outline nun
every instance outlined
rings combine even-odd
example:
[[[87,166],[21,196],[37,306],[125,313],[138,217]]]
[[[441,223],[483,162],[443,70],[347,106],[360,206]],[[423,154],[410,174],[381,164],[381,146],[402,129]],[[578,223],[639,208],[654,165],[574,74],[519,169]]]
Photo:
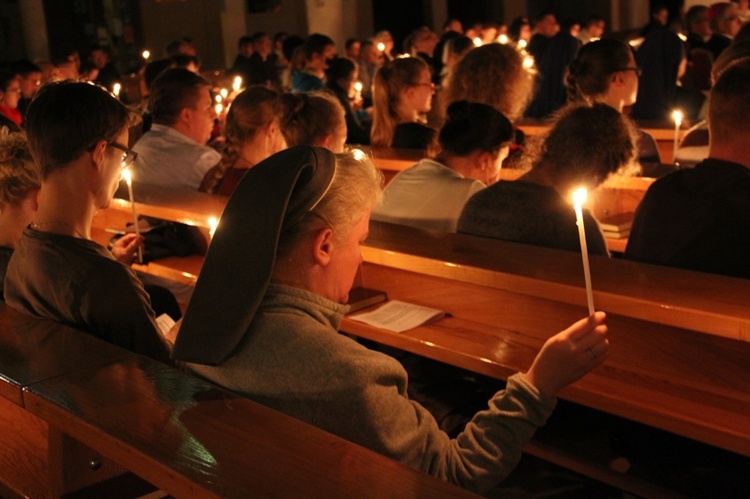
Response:
[[[497,392],[454,440],[441,431],[429,411],[407,397],[407,373],[395,359],[365,347],[337,331],[347,310],[348,294],[362,260],[360,246],[367,236],[370,212],[381,200],[382,177],[369,160],[314,147],[296,146],[276,154],[248,171],[230,198],[217,229],[174,346],[173,357],[185,363],[190,371],[237,393],[447,481],[478,492],[486,492],[502,480],[517,464],[523,446],[554,410],[557,392],[603,362],[607,358],[608,344],[604,312],[598,312],[548,339],[528,371],[510,376],[505,390]]]

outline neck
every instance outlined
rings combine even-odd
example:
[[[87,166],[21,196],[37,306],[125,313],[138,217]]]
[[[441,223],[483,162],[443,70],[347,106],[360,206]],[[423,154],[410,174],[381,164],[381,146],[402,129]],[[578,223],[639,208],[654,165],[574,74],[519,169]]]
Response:
[[[721,143],[710,143],[709,150],[709,158],[731,162],[743,165],[744,167],[750,168],[750,154],[748,154],[746,146],[741,144]]]
[[[609,93],[606,93],[601,96],[593,100],[597,103],[602,103],[608,105],[622,113],[624,106],[624,100],[616,96]]]
[[[94,193],[90,192],[87,177],[74,174],[74,170],[84,166],[75,164],[51,173],[44,183],[39,198],[39,208],[31,223],[38,225],[40,230],[90,239],[91,223],[97,209]]]
[[[236,167],[245,168],[249,168],[268,158],[272,153],[269,149],[267,142],[260,132],[253,139],[244,143],[240,149],[238,155],[238,159],[235,164]]]
[[[435,160],[452,169],[466,178],[480,181],[486,183],[484,179],[480,176],[482,170],[476,166],[474,155],[466,156],[447,155],[443,154]]]

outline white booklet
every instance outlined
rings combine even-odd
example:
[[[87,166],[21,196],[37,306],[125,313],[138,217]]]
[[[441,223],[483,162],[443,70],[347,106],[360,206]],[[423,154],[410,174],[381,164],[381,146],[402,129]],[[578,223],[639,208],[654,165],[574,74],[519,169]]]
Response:
[[[400,333],[418,326],[439,320],[447,314],[440,310],[408,303],[396,300],[392,300],[377,309],[373,311],[350,316],[351,319],[384,329]]]

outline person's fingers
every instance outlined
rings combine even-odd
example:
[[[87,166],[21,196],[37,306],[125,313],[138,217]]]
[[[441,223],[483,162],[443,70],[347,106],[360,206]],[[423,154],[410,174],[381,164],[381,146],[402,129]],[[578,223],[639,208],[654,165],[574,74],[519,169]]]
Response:
[[[600,325],[604,324],[606,320],[606,313],[597,310],[592,316],[581,319],[573,324],[561,333],[561,336],[571,341],[575,341],[585,335],[593,329]]]

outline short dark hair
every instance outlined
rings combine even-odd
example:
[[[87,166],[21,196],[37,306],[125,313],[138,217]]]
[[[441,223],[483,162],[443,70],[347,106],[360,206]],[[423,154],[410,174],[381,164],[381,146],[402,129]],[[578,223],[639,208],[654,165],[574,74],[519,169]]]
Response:
[[[153,82],[150,89],[149,107],[155,124],[171,125],[176,122],[181,111],[186,108],[192,108],[197,100],[200,92],[204,88],[209,88],[210,84],[205,78],[184,68],[171,68],[162,72]]]
[[[361,46],[361,44],[360,40],[356,38],[350,38],[346,40],[345,45],[345,49],[348,50],[356,43],[360,43]]]
[[[112,141],[126,129],[137,124],[140,118],[104,89],[88,83],[69,81],[47,83],[41,87],[30,104],[26,116],[25,126],[31,153],[40,168],[45,179],[54,171],[75,160],[101,140]]]
[[[240,49],[244,46],[246,46],[252,43],[253,43],[253,37],[246,35],[241,37],[240,36],[238,43],[238,48]]]
[[[311,60],[314,54],[322,54],[327,46],[331,45],[335,45],[334,41],[329,37],[322,34],[314,33],[307,38],[304,43],[305,60]]]
[[[0,69],[0,92],[6,92],[11,82],[17,78],[16,73]]]
[[[20,76],[24,78],[28,77],[32,73],[36,73],[34,72],[42,73],[42,69],[38,65],[27,59],[21,59],[11,63],[8,69],[13,73]]]
[[[150,90],[150,88],[156,78],[164,71],[175,66],[175,61],[171,58],[166,58],[164,59],[158,59],[147,63],[144,69],[144,81],[146,88]]]
[[[355,63],[346,58],[342,57],[343,58],[337,58],[330,62],[325,72],[327,80],[327,84],[329,87],[334,85],[338,88],[337,80],[349,77],[356,69]]]

